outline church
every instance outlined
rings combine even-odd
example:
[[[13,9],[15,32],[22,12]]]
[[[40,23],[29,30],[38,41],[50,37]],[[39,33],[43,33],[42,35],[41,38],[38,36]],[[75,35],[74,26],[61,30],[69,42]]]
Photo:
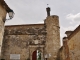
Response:
[[[40,51],[41,57],[40,56],[41,60],[45,59],[46,58],[50,60],[54,59],[55,60],[57,58],[57,54],[60,47],[60,36],[59,27],[60,29],[59,25],[59,21],[58,18],[59,20],[58,16],[54,15],[52,16],[48,16],[45,20],[44,24],[34,24],[26,25],[28,24],[24,25],[17,25],[9,26],[5,26],[4,35],[2,46],[2,57],[7,60],[11,59],[17,59],[17,57],[16,57],[17,55],[20,60],[24,60],[28,58],[30,58],[30,60],[36,60],[37,56],[37,52],[39,53]],[[14,55],[14,58],[13,57]]]
[[[13,17],[12,13],[13,14],[14,13],[12,9],[9,7],[8,6],[4,0],[0,0],[0,42],[1,48],[0,46],[1,50],[1,60],[75,60],[73,59],[77,60],[80,60],[80,47],[79,49],[80,45],[79,46],[80,42],[80,25],[73,31],[67,31],[65,32],[67,36],[68,37],[64,37],[63,40],[63,45],[64,46],[60,47],[60,29],[59,20],[59,16],[55,15],[50,15],[50,11],[51,11],[50,7],[48,7],[44,10],[46,10],[45,12],[47,13],[47,17],[45,19],[43,24],[28,24],[18,25],[14,25],[4,26],[4,24],[6,21],[6,14],[8,13],[11,20]]]
[[[59,17],[56,15],[52,15],[51,17],[50,13],[51,9],[50,11],[50,7],[48,7],[46,8],[47,16],[44,21],[44,24],[33,24],[17,25],[12,25],[3,27],[5,26],[3,25],[2,24],[3,30],[0,31],[4,33],[0,33],[3,38],[0,39],[2,39],[1,54],[1,58],[7,60],[56,60],[57,58],[58,51],[60,47],[60,30],[59,21]],[[2,4],[0,7],[0,9],[1,7],[3,12],[4,12],[3,10],[6,10],[6,13],[3,14],[7,15],[6,14],[10,9],[6,3],[4,3],[6,1],[3,1],[3,2],[6,8],[7,8],[9,9],[5,9]],[[5,21],[4,23],[3,20],[4,19],[0,20],[4,25]],[[3,17],[3,16],[1,17],[2,19]]]

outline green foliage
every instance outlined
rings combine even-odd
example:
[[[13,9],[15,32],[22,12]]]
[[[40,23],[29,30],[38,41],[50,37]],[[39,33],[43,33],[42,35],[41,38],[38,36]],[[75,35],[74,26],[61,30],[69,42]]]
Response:
[[[38,60],[41,60],[41,52],[38,52]]]

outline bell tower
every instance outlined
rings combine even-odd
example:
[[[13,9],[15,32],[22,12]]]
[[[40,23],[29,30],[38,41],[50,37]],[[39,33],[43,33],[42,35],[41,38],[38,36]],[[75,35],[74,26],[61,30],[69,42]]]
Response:
[[[47,54],[47,60],[56,60],[58,51],[60,47],[60,30],[59,21],[59,17],[56,15],[52,15],[51,17],[50,12],[50,7],[48,7],[46,8],[47,14],[47,18],[46,18],[44,23],[45,23],[47,35],[46,33],[46,39],[45,52],[45,57]]]
[[[47,7],[46,9],[47,13],[47,17],[50,16],[50,7]]]

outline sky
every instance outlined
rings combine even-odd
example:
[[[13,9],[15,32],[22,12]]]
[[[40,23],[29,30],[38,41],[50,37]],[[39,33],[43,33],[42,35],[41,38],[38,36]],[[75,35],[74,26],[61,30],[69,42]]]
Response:
[[[11,9],[13,9],[15,14],[13,19],[11,20],[7,20],[5,24],[6,25],[14,25],[29,24],[36,24],[43,23],[44,22],[44,18],[45,20],[47,16],[46,9],[48,3],[50,5],[48,5],[51,9],[51,15],[58,15],[59,16],[59,20],[60,24],[59,22],[60,26],[60,33],[61,41],[63,37],[66,36],[65,33],[65,31],[70,30],[72,31],[77,28],[80,24],[80,7],[79,3],[80,5],[80,0],[5,0],[8,5]],[[5,19],[8,19],[9,18],[7,13],[7,18]]]

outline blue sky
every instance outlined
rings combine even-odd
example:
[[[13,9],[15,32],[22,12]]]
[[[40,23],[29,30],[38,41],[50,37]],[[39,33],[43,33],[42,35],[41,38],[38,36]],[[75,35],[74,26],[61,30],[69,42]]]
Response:
[[[74,30],[80,23],[80,7],[79,3],[80,5],[80,0],[5,0],[9,7],[14,10],[15,14],[14,18],[12,20],[6,21],[5,25],[12,25],[27,24],[34,24],[41,23],[45,20],[43,19],[46,19],[47,14],[46,13],[46,8],[48,3],[49,5],[49,6],[51,9],[51,15],[58,15],[59,16],[60,26],[60,35],[62,40],[62,37],[67,36],[64,34],[66,30]]]

